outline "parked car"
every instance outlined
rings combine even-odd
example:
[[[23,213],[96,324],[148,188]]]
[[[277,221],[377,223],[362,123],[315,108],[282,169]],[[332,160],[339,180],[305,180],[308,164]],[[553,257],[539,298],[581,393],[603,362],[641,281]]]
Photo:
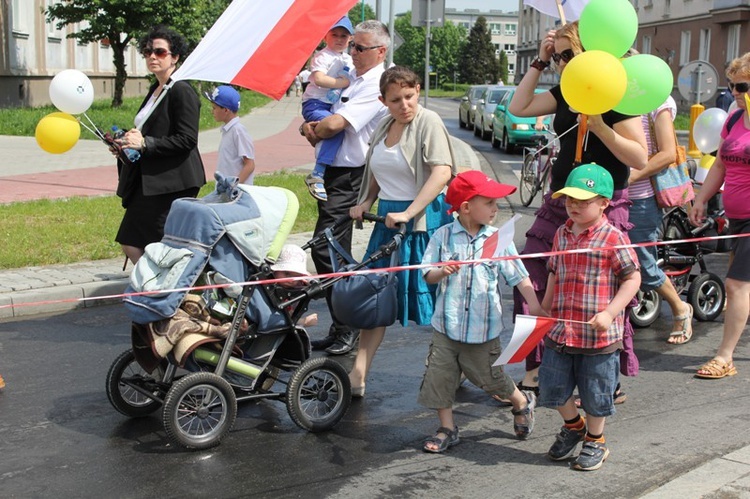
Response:
[[[476,103],[481,96],[487,85],[473,85],[468,88],[465,94],[461,99],[461,102],[459,106],[459,124],[460,128],[464,128],[473,129],[474,120],[474,116],[476,109]]]
[[[474,135],[483,139],[481,140],[489,140],[492,132],[492,125],[495,109],[497,105],[507,92],[516,87],[492,85],[486,88],[479,99],[476,104],[476,110],[474,114]]]
[[[516,146],[529,146],[535,143],[532,137],[537,133],[534,129],[536,117],[518,117],[509,112],[507,108],[516,90],[517,89],[513,88],[505,94],[496,107],[493,118],[491,134],[492,147],[498,148],[502,146],[506,153],[510,154],[514,152]],[[544,120],[546,126],[550,125],[550,116],[546,116]],[[541,93],[547,90],[543,89],[536,89],[534,93]]]

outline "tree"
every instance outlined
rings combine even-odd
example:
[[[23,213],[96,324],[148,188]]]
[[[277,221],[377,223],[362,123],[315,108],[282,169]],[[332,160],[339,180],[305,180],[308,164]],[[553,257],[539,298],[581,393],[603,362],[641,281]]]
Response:
[[[506,52],[503,50],[501,50],[498,60],[500,75],[500,81],[501,79],[505,85],[511,84],[508,79],[509,77],[508,70],[508,60]]]
[[[500,71],[498,61],[495,55],[495,49],[491,39],[491,35],[485,17],[479,16],[475,24],[470,30],[468,40],[464,47],[459,64],[461,74],[465,83],[477,84],[481,84],[489,82],[496,83],[500,76]]]
[[[375,12],[369,4],[364,4],[364,13],[365,15],[363,20],[362,13],[362,8],[363,4],[361,1],[353,6],[348,13],[348,15],[354,26],[355,26],[364,20],[371,20],[376,19]]]
[[[430,62],[440,81],[453,80],[453,71],[457,70],[459,57],[466,37],[464,28],[455,25],[447,20],[443,27],[431,28]],[[425,73],[425,28],[411,26],[411,12],[395,19],[394,28],[405,41],[394,54],[394,63],[408,67],[421,76]]]
[[[154,25],[163,24],[170,26],[185,36],[191,46],[195,46],[229,4],[232,0],[68,0],[50,6],[46,12],[48,22],[54,23],[59,30],[70,24],[84,23],[81,27],[66,37],[75,39],[82,43],[89,43],[107,40],[112,50],[115,69],[115,82],[112,106],[119,107],[122,103],[122,95],[127,77],[127,70],[125,62],[125,52],[128,47]]]

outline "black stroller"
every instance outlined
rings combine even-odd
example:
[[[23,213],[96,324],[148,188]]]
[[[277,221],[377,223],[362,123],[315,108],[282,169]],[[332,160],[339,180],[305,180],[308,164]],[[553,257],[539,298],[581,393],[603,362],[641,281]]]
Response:
[[[291,289],[272,282],[241,286],[233,283],[272,280],[271,267],[294,223],[299,203],[292,192],[274,187],[238,186],[217,175],[217,191],[204,198],[175,200],[168,217],[162,242],[149,245],[133,271],[125,302],[132,319],[132,347],[121,354],[110,367],[106,381],[107,396],[116,410],[129,417],[144,417],[160,410],[168,439],[184,448],[203,449],[217,445],[233,426],[239,401],[272,399],[284,402],[294,423],[312,433],[330,429],[342,419],[351,403],[351,389],[347,371],[331,358],[311,358],[310,340],[304,328],[297,325],[312,299],[319,297],[341,277],[312,281],[301,288]],[[393,251],[399,246],[401,234],[353,269],[361,268]]]
[[[672,282],[678,293],[686,293],[687,302],[692,305],[695,318],[701,321],[713,321],[722,313],[726,300],[725,286],[721,278],[707,269],[705,256],[712,253],[726,253],[732,248],[728,239],[706,241],[657,246],[657,263]],[[686,207],[671,208],[663,214],[661,241],[678,240],[729,234],[728,221],[724,214],[720,194],[715,194],[708,203],[706,221],[701,227],[694,227],[689,221]],[[639,291],[637,297],[639,304],[631,310],[630,319],[635,327],[647,327],[657,319],[660,313],[662,298],[654,289],[646,292]]]

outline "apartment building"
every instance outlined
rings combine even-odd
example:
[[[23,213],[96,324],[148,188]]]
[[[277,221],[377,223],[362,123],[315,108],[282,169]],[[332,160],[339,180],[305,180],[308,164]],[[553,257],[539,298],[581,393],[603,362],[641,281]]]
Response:
[[[47,23],[43,11],[61,0],[0,0],[0,43],[0,107],[38,106],[50,103],[48,91],[50,82],[54,75],[65,69],[78,69],[88,75],[94,86],[96,98],[113,97],[115,71],[111,49],[106,39],[97,43],[81,44],[65,37],[81,26],[69,26],[62,30],[57,30],[53,24]],[[125,88],[125,95],[145,95],[148,85],[146,64],[133,47],[126,51],[125,57],[129,78]]]

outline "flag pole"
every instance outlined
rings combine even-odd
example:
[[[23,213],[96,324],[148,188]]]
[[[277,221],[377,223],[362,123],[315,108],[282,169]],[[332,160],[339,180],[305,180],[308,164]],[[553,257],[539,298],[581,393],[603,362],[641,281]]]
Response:
[[[558,12],[561,22],[562,26],[566,24],[566,21],[564,11],[562,4],[560,0],[555,0]]]

